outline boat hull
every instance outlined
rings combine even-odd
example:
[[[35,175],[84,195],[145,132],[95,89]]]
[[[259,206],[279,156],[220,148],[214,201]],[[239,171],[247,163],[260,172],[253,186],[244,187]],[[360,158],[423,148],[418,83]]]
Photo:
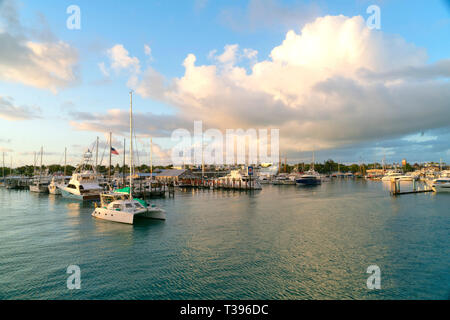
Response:
[[[48,187],[49,186],[41,185],[31,185],[29,186],[30,192],[37,193],[47,193],[49,192]]]
[[[77,200],[82,201],[98,201],[100,198],[100,193],[98,194],[88,194],[80,195],[72,193],[68,191],[64,188],[59,188],[61,192],[61,194],[64,198]]]
[[[118,211],[110,210],[103,208],[96,208],[92,214],[92,216],[98,219],[110,221],[119,223],[128,224],[133,224],[134,222],[134,214],[132,213],[122,211]]]
[[[49,194],[57,195],[61,195],[61,191],[57,186],[53,185],[49,185],[48,188]]]
[[[151,208],[150,206],[146,212],[142,213],[141,213],[137,216],[149,219],[164,220],[166,220],[166,215],[165,211],[159,208]]]
[[[92,214],[92,216],[98,219],[114,222],[126,224],[134,224],[135,216],[148,219],[162,220],[166,220],[165,211],[159,208],[149,208],[142,212],[132,213],[124,211],[118,211],[102,208],[96,208]]]
[[[441,193],[450,193],[450,183],[446,184],[438,185],[433,185],[432,188],[434,192]]]
[[[309,178],[301,178],[296,180],[296,184],[300,186],[308,186],[319,185],[321,184],[321,180],[317,179]]]

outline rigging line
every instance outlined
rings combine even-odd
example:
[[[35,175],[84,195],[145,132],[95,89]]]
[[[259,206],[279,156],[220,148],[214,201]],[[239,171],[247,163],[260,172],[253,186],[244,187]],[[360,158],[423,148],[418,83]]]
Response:
[[[99,167],[103,166],[102,165],[103,160],[106,150],[108,143],[107,143],[104,148],[100,163],[99,162]]]
[[[139,172],[140,161],[139,154],[138,141],[135,133],[134,132],[134,137],[136,149],[137,163],[138,170]]]

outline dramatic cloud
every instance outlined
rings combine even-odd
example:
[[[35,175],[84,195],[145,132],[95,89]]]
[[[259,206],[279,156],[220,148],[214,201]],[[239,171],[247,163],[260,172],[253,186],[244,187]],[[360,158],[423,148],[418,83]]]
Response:
[[[35,31],[27,31],[20,23],[15,4],[12,0],[1,0],[0,6],[0,81],[16,82],[31,86],[50,90],[55,92],[76,82],[77,78],[76,72],[78,59],[77,51],[73,47],[62,41],[54,40],[53,35],[49,34],[49,29],[41,33],[42,42],[30,40],[28,35],[39,34]]]
[[[18,106],[14,105],[14,100],[9,97],[4,97],[0,96],[0,119],[12,121],[27,120],[38,118],[40,117],[40,110],[38,107]]]
[[[448,60],[439,61],[434,64],[428,64],[426,51],[399,37],[368,29],[362,17],[326,16],[304,26],[300,32],[290,30],[281,44],[273,49],[269,59],[257,61],[257,51],[249,49],[241,50],[238,45],[227,45],[222,54],[212,51],[209,56],[214,63],[207,65],[197,65],[195,55],[189,54],[184,61],[185,75],[168,81],[151,67],[129,83],[141,96],[160,100],[177,108],[177,115],[165,116],[160,120],[158,116],[148,115],[158,132],[170,132],[175,126],[189,124],[183,128],[191,128],[193,118],[204,121],[205,126],[221,129],[234,128],[280,128],[281,146],[283,153],[336,148],[368,142],[402,137],[426,130],[449,127],[450,102],[449,64]],[[118,110],[97,121],[73,122],[77,128],[91,130],[104,123],[110,124],[108,119],[117,120]],[[122,115],[121,126],[126,127],[126,116]],[[141,126],[142,131],[149,132],[149,127]]]

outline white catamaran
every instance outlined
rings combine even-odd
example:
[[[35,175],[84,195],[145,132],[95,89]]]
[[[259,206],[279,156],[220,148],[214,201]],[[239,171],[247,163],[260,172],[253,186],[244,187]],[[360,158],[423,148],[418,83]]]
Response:
[[[128,224],[134,224],[134,217],[139,217],[162,220],[166,219],[165,211],[159,207],[153,206],[148,206],[146,202],[140,199],[134,199],[132,195],[133,187],[133,130],[132,107],[132,92],[130,92],[130,178],[130,187],[114,192],[102,193],[100,197],[101,201],[100,206],[96,206],[92,216],[99,219]]]

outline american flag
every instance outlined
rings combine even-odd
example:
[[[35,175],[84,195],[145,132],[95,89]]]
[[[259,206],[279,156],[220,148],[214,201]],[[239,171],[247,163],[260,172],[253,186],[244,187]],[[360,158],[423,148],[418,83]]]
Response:
[[[119,155],[119,154],[115,148],[111,147],[111,154],[118,155]]]

